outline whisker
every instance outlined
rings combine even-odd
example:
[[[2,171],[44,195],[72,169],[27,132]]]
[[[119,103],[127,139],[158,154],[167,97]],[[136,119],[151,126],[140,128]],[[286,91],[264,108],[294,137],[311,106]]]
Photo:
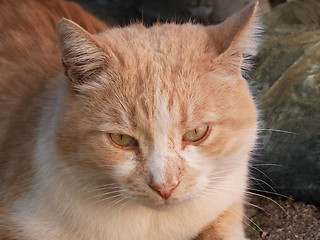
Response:
[[[115,212],[113,213],[114,215],[120,212],[121,210],[134,202],[135,201],[129,198],[126,198],[124,199],[128,201],[126,201],[119,206],[115,209],[114,210]]]
[[[256,129],[259,131],[265,131],[276,132],[289,134],[298,135],[302,135],[294,132],[293,132],[285,130],[275,129]]]
[[[271,214],[265,210],[261,207],[252,203],[248,202],[250,201],[243,200],[239,200],[244,204],[250,206],[252,206],[268,214],[269,215]],[[209,191],[211,190],[205,191],[204,191],[201,193],[212,195],[212,193],[217,193],[219,196],[220,192],[219,191],[215,191],[213,188],[214,191]],[[215,200],[216,199],[207,198],[207,199],[211,200]],[[214,196],[214,198],[218,197],[216,196]]]
[[[100,187],[106,187],[111,186],[109,187],[118,186],[118,184],[116,183],[111,183],[113,184],[109,183],[111,184],[101,184]]]
[[[259,231],[263,232],[263,230],[259,227],[261,226],[259,226],[255,223],[247,216],[242,212],[241,212],[233,207],[231,206],[228,207],[230,208],[237,212],[247,219],[248,221],[256,227],[257,227]],[[251,227],[253,226],[251,226],[247,223],[244,221],[244,222],[247,226]]]
[[[285,195],[274,192],[267,191],[258,189],[254,189],[254,188],[247,187],[246,190],[244,190],[246,193],[251,194],[253,193],[251,191],[262,192],[260,193],[265,193],[279,197],[283,197],[284,198],[289,199],[289,197]],[[211,186],[213,187],[209,189],[220,189],[233,190],[237,192],[242,192],[243,190],[240,189],[240,191],[238,188],[232,187],[225,185],[219,185],[215,186]],[[250,191],[248,191],[249,189]]]
[[[258,183],[261,188],[266,191],[266,189],[258,182],[261,182],[271,189],[274,193],[278,194],[276,190],[269,184],[265,181],[261,179],[253,177],[249,177],[249,179],[251,179]]]
[[[211,180],[221,179],[225,179],[225,177],[220,177],[212,176],[208,176],[208,179]]]
[[[116,186],[104,186],[100,187],[97,187],[96,190],[105,190],[105,189],[109,190],[116,189],[120,189],[120,187]]]
[[[120,199],[116,199],[108,204],[106,205],[102,205],[103,208],[107,208],[110,209],[117,205],[119,203],[123,201],[128,199],[128,197],[121,197]],[[115,211],[113,210],[112,210],[110,211]],[[112,215],[114,215],[113,213]]]
[[[90,199],[88,200],[94,199],[100,197],[106,196],[117,193],[120,194],[123,192],[127,191],[123,189],[119,189],[119,190],[112,191],[110,192],[106,192],[99,194],[97,194],[87,199]]]
[[[96,183],[92,183],[90,184],[86,184],[80,187],[81,190],[83,190],[88,193],[88,192],[99,191],[101,189],[111,189],[120,188],[116,186],[118,184],[114,183],[100,185]]]
[[[281,205],[271,198],[258,193],[256,193],[245,190],[245,192],[246,194],[260,197],[264,198],[272,202],[278,206],[287,216],[291,218],[290,214],[284,209]],[[240,190],[229,188],[229,190],[239,191]],[[228,189],[226,188],[219,188],[222,189]],[[217,187],[218,186],[213,187],[216,189]],[[282,195],[287,198],[289,197]],[[279,196],[281,196],[280,194]]]
[[[123,201],[128,201],[126,200],[130,198],[126,197],[125,198],[121,198],[118,200],[113,202],[113,204],[112,204],[110,208],[109,203],[108,205],[110,209],[112,207],[118,204],[119,203],[120,203]],[[114,212],[114,211],[118,209],[119,206],[117,208],[112,210],[113,212],[113,214],[111,215],[114,215],[118,212]],[[120,205],[121,206],[123,204]]]
[[[276,185],[272,179],[262,171],[259,169],[255,167],[251,166],[249,167],[257,171],[267,178],[275,187]]]
[[[235,213],[236,213],[243,216],[246,219],[258,228],[259,231],[263,232],[263,230],[258,226],[247,216],[242,212],[241,212],[233,207],[232,206],[228,206],[229,209],[230,207],[234,214]],[[213,195],[215,198],[215,202],[216,201],[220,202],[221,204],[221,199],[217,198],[216,198],[217,197]],[[243,221],[245,225],[246,223],[246,225],[251,228],[251,226],[245,221]],[[219,192],[216,191],[215,193],[218,193],[219,196]]]
[[[263,190],[248,188],[247,189],[251,191],[255,191],[263,193],[265,193],[279,197],[280,197],[284,198],[289,199],[289,197],[285,195],[277,193],[278,192],[272,192]]]
[[[237,167],[232,167],[234,168],[230,168],[225,170],[214,172],[213,172],[208,176],[213,176],[218,175],[229,172],[233,171],[239,168]]]
[[[135,201],[127,197],[125,198],[123,198],[117,201],[113,202],[112,206],[111,204],[111,207],[109,203],[108,207],[111,208],[119,203],[121,203],[117,208],[113,209],[112,210],[111,215],[110,215],[108,220],[106,221],[110,221],[113,217],[114,216],[118,213],[124,208],[130,205]],[[125,201],[122,203],[120,202]]]
[[[88,195],[97,194],[97,192],[99,196],[99,193],[104,193],[102,194],[109,192],[113,192],[120,191],[121,189],[117,187],[113,187],[109,188],[105,187],[106,188],[101,188],[97,187],[97,188],[86,189],[86,190],[82,192]]]
[[[272,215],[270,213],[261,207],[255,204],[253,204],[247,201],[241,201],[246,205],[251,206],[256,208],[260,210],[269,215]]]
[[[270,166],[283,167],[283,165],[279,164],[271,164],[265,163],[267,164],[251,164],[248,166]]]
[[[110,199],[117,198],[121,197],[121,194],[116,194],[118,195],[111,196],[106,198],[100,199],[96,201],[90,203],[90,205],[92,205],[105,201]]]
[[[259,179],[251,176],[249,176],[249,179],[254,181],[255,182],[254,185],[258,184],[259,185],[261,189],[266,190],[263,186],[259,181]],[[249,186],[253,185],[251,183],[250,182]]]

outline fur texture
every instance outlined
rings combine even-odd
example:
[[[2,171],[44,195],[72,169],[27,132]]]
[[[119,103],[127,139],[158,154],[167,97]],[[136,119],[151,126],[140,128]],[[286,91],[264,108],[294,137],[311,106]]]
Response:
[[[246,67],[243,56],[252,53],[256,45],[253,41],[257,4],[252,4],[219,25],[206,27],[192,24],[161,24],[148,28],[139,25],[109,29],[102,23],[72,3],[57,1],[29,1],[29,6],[35,4],[40,11],[30,17],[23,8],[16,22],[26,21],[24,29],[3,25],[7,35],[1,38],[1,50],[0,106],[2,110],[0,114],[0,158],[1,164],[0,239],[46,240],[127,239],[244,239],[242,224],[243,204],[247,182],[247,166],[256,137],[257,112],[246,82],[242,76],[242,68]],[[204,125],[208,127],[208,132],[201,140],[194,142],[184,140],[185,133]],[[111,138],[109,134],[121,134],[130,136],[136,140],[136,144],[126,147],[117,145]],[[4,12],[13,8],[13,1],[1,2],[1,23],[14,20]],[[70,18],[79,24],[63,18],[57,26],[57,39],[63,64],[53,38],[55,21],[62,17]],[[157,187],[166,193],[165,197],[157,192]]]

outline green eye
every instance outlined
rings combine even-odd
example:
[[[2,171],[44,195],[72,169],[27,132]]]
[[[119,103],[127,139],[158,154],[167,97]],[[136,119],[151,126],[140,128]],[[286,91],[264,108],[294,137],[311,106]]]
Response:
[[[110,136],[113,142],[118,145],[120,146],[127,147],[132,146],[136,144],[136,140],[132,137],[127,135],[121,134],[112,134],[111,132]]]
[[[196,142],[202,139],[207,134],[209,127],[208,125],[203,125],[199,127],[185,133],[183,137],[184,142],[185,141],[192,142]]]

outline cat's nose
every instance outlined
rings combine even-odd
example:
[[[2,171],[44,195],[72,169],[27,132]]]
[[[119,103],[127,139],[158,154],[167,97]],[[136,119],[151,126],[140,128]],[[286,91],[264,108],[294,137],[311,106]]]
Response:
[[[168,199],[171,195],[173,191],[174,191],[178,184],[179,183],[176,183],[172,184],[167,184],[169,185],[161,184],[156,184],[154,185],[150,184],[150,187],[154,189],[163,199]]]

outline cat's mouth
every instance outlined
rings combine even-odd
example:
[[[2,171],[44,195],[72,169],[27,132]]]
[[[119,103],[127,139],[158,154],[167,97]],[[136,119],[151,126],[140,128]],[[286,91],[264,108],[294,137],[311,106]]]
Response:
[[[167,199],[159,199],[151,201],[142,201],[139,203],[149,208],[160,211],[164,211],[169,210],[184,203],[190,199],[191,198],[183,198],[171,197]]]

